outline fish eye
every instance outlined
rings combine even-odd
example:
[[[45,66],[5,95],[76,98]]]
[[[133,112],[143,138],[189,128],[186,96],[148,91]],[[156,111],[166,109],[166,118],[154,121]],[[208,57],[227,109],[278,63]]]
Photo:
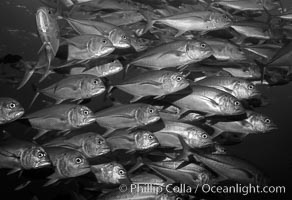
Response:
[[[40,158],[41,158],[45,156],[45,153],[41,151],[40,150],[37,154],[37,157]]]
[[[154,113],[154,109],[150,108],[152,109],[149,109],[149,113]]]
[[[179,76],[175,78],[177,79],[176,80],[179,82],[183,79],[181,78],[183,77]]]
[[[96,86],[99,82],[96,78],[93,82]]]
[[[89,111],[87,110],[83,110],[83,114],[86,115],[90,114],[89,113]]]
[[[122,39],[126,39],[127,38],[126,35],[122,35]]]
[[[75,159],[76,164],[81,164],[83,161],[83,159],[78,157]]]
[[[239,106],[240,104],[240,102],[239,101],[235,101],[234,104],[235,106]]]
[[[265,118],[265,123],[271,123],[271,120],[267,118],[266,120]]]
[[[96,142],[100,145],[103,144],[103,140],[100,139]]]
[[[16,107],[16,104],[14,103],[10,103],[9,106],[10,109],[12,109]]]
[[[249,85],[248,88],[249,89],[253,89],[255,87],[253,85]]]
[[[119,175],[124,175],[125,173],[126,172],[122,169],[121,168],[118,172]]]
[[[204,139],[208,138],[208,135],[207,134],[203,134],[200,136]]]
[[[206,46],[205,42],[204,44],[203,42],[200,46],[202,47],[200,48],[205,48]]]
[[[104,39],[103,38],[102,43],[106,44],[107,42],[108,41]]]
[[[151,140],[154,138],[152,137],[154,136],[150,135],[147,137]]]

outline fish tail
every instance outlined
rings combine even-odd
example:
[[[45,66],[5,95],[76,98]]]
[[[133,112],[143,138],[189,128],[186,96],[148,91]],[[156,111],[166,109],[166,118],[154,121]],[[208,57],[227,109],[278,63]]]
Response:
[[[183,160],[188,161],[191,159],[189,157],[194,154],[190,153],[191,148],[187,145],[185,141],[181,135],[178,135],[178,137],[182,146],[182,151],[179,156],[178,156],[173,160],[179,161]]]
[[[40,94],[39,90],[35,84],[32,84],[33,90],[37,92],[36,93],[31,102],[29,105],[28,109],[30,109],[35,101],[39,95]]]
[[[21,89],[30,79],[34,73],[35,71],[35,66],[33,67],[27,63],[22,61],[20,61],[24,64],[25,68],[25,72],[24,76],[22,80],[17,88],[17,90]]]
[[[143,166],[145,165],[141,157],[139,156],[136,161],[136,164],[130,169],[129,169],[128,173],[130,174],[137,170]]]
[[[255,62],[259,67],[261,71],[261,83],[263,84],[264,79],[265,75],[265,71],[267,70],[265,70],[267,66],[259,61],[255,59],[254,62],[255,60]]]
[[[42,76],[39,81],[39,83],[46,79],[47,77],[50,73],[51,59],[48,59],[48,64],[46,68],[45,72]]]
[[[144,29],[142,33],[143,34],[144,34],[150,30],[153,26],[153,25],[156,21],[152,19],[149,12],[145,11],[141,11],[141,13],[145,18],[147,22],[147,24]]]

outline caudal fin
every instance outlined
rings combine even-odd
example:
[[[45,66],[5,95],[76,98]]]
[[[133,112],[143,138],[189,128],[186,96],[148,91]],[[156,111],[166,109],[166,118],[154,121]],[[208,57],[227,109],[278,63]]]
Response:
[[[147,22],[147,24],[144,29],[142,33],[143,34],[144,34],[150,30],[153,26],[156,21],[152,19],[149,12],[147,11],[141,11],[141,13],[145,18]]]
[[[17,90],[21,89],[30,79],[34,73],[35,71],[35,66],[32,67],[32,66],[25,62],[21,61],[24,64],[25,68],[25,72],[24,76],[22,80],[17,88]]]

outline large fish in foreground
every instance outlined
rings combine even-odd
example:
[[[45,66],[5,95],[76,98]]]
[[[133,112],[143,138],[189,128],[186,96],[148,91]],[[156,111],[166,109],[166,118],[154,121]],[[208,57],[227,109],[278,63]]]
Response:
[[[68,54],[67,61],[71,61],[78,60],[78,62],[87,62],[91,59],[103,57],[108,55],[113,52],[115,48],[110,40],[105,37],[97,35],[89,34],[83,34],[85,35],[76,36],[72,38],[66,39],[66,41],[68,45]]]
[[[129,65],[135,65],[155,70],[159,70],[165,68],[181,68],[188,64],[198,62],[202,60],[211,56],[213,52],[210,46],[203,42],[196,40],[180,40],[160,45],[148,50],[140,56],[129,63]]]
[[[154,96],[154,98],[159,98],[164,96],[178,91],[184,89],[189,86],[189,83],[181,73],[177,72],[162,70],[158,70],[156,71],[151,71],[143,73],[134,77],[129,78],[114,86],[115,87],[130,94],[134,96],[130,101],[131,103],[137,101],[142,98],[148,96]]]
[[[191,161],[188,156],[195,158],[197,162],[199,162],[210,169],[218,175],[217,181],[227,181],[225,180],[233,181],[244,184],[250,184],[262,186],[266,185],[268,180],[265,174],[263,173],[257,168],[248,162],[240,158],[224,153],[205,153],[193,150],[190,149],[181,137],[180,138],[183,147],[183,151],[177,159],[187,160]]]
[[[94,122],[95,120],[94,116],[92,112],[88,107],[80,105],[72,104],[60,104],[58,105],[54,105],[37,111],[27,115],[23,117],[23,118],[28,120],[33,128],[38,129],[39,133],[33,138],[36,139],[49,131],[56,130],[63,132],[67,132],[73,129],[79,128],[90,124]]]
[[[242,141],[247,135],[251,134],[266,133],[271,131],[277,129],[277,127],[273,121],[268,117],[263,114],[254,112],[254,111],[247,110],[246,112],[247,118],[242,120],[225,122],[218,122],[214,124],[211,125],[216,128],[216,133],[212,136],[214,140],[215,140],[221,143],[228,144],[237,143]]]
[[[211,184],[211,182],[212,174],[202,166],[192,163],[190,163],[185,165],[184,166],[183,161],[177,161],[167,160],[168,159],[158,162],[147,162],[146,165],[160,175],[165,176],[163,177],[168,177],[168,182],[178,183],[182,183],[194,188],[197,186],[201,186],[206,183]]]
[[[159,143],[156,137],[152,132],[141,130],[134,131],[120,130],[121,131],[116,131],[110,134],[110,136],[106,139],[109,144],[111,148],[112,153],[113,152],[117,150],[127,150],[126,153],[128,153],[138,151],[148,151],[153,149],[159,145]]]
[[[43,146],[50,147],[54,147],[52,146],[59,147],[64,147],[69,148],[80,151],[82,153],[88,158],[92,158],[109,153],[111,150],[108,143],[102,136],[97,133],[91,132],[87,132],[89,133],[84,133],[76,135],[70,136],[72,135],[61,137],[59,137],[43,144]]]
[[[53,166],[54,166],[55,170],[53,174],[48,177],[50,180],[43,186],[47,186],[56,182],[62,179],[70,178],[80,176],[90,172],[90,166],[87,160],[83,154],[76,150],[71,149],[62,147],[46,147],[45,149],[48,154]]]
[[[145,32],[146,32],[156,23],[164,24],[165,25],[169,26],[178,30],[177,34],[174,36],[177,37],[188,31],[196,31],[205,33],[209,31],[222,29],[226,28],[230,26],[232,21],[231,20],[227,15],[220,13],[216,11],[197,11],[195,12],[191,12],[183,13],[159,19],[151,20],[148,16],[148,20],[147,18],[148,23],[144,31]]]
[[[173,138],[172,134],[176,135],[180,135],[186,142],[190,147],[195,148],[201,148],[209,146],[213,143],[210,136],[202,129],[196,126],[189,124],[177,122],[169,121],[164,121],[164,128],[163,128],[157,132],[155,132],[155,136],[158,137],[159,143],[163,146],[173,146],[171,145],[178,146],[175,144],[179,143],[179,139],[177,138]]]
[[[95,176],[98,182],[99,183],[114,184],[118,184],[122,182],[120,181],[126,180],[128,179],[127,172],[122,165],[119,164],[115,162],[112,162],[103,164],[96,165],[92,165],[91,168],[91,172],[94,173]]]
[[[256,97],[260,95],[260,92],[259,92],[254,84],[246,80],[238,78],[233,77],[215,76],[207,77],[201,80],[195,82],[195,84],[216,88],[220,90],[224,91],[232,95],[238,99],[240,100],[245,99],[250,99]]]
[[[107,135],[114,130],[119,129],[127,128],[128,129],[135,129],[133,128],[144,126],[155,122],[159,120],[160,118],[158,110],[153,106],[151,105],[140,103],[136,103],[134,104],[129,104],[114,106],[100,111],[94,114],[96,122],[101,126],[106,128],[107,130],[105,134],[104,133],[105,137]]]
[[[11,122],[18,119],[19,118],[24,114],[24,109],[20,104],[19,102],[12,98],[6,97],[1,97],[0,100],[0,125],[3,124]]]
[[[217,0],[210,4],[213,6],[221,6],[231,9],[229,8],[241,11],[259,11],[272,10],[278,8],[280,8],[280,1],[270,0]]]
[[[55,104],[59,104],[66,100],[79,101],[85,99],[91,98],[103,93],[105,90],[105,86],[101,79],[98,77],[94,75],[82,74],[78,75],[72,75],[65,78],[45,88],[38,91],[35,96],[31,103],[31,105],[39,94],[40,93],[41,93],[52,98],[56,100]]]
[[[126,32],[117,26],[108,23],[96,21],[86,20],[81,20],[69,18],[66,18],[67,21],[77,33],[81,35],[88,34],[103,36],[109,39],[112,43],[114,47],[119,48],[129,48],[130,46],[130,39]]]
[[[15,138],[6,133],[3,132],[1,137],[0,144],[0,168],[5,168],[12,169],[11,173],[16,172],[23,169],[35,169],[51,165],[50,161],[47,154],[43,148],[39,145],[32,142]]]
[[[205,86],[192,86],[192,92],[179,98],[175,96],[165,99],[174,105],[180,108],[180,115],[188,111],[198,111],[206,114],[210,116],[213,115],[220,115],[224,116],[233,115],[240,115],[245,113],[243,106],[239,100],[232,95],[218,89]],[[170,99],[175,97],[175,99],[173,100]]]
[[[48,75],[52,60],[53,60],[56,55],[59,48],[60,42],[60,32],[56,17],[50,9],[45,7],[40,7],[37,11],[36,15],[36,19],[37,29],[42,42],[43,43],[41,48],[38,52],[44,51],[46,52],[47,60],[47,64],[45,72],[41,79],[42,80]]]
[[[118,73],[123,70],[123,66],[121,62],[117,59],[114,59],[113,61],[103,64],[99,65],[95,65],[90,68],[91,69],[86,69],[86,67],[84,66],[79,66],[81,65],[74,67],[70,67],[70,72],[68,73],[72,75],[83,74],[87,74],[94,75],[98,77],[105,77],[113,75]]]

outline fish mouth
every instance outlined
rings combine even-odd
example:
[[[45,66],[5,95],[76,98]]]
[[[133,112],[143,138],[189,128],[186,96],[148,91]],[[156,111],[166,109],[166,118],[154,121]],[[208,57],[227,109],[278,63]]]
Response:
[[[24,109],[21,110],[16,112],[15,114],[15,118],[20,118],[24,113]]]
[[[108,147],[109,148],[105,147],[101,149],[99,155],[103,155],[108,153],[112,150]]]
[[[131,47],[131,46],[130,42],[126,41],[120,41],[118,45],[115,47],[120,48],[127,48]]]
[[[94,122],[95,122],[96,118],[93,116],[91,116],[87,118],[86,119],[84,122],[86,124],[90,124]]]
[[[35,168],[39,168],[51,165],[51,162],[49,161],[41,161],[36,163]]]
[[[115,47],[113,46],[104,46],[103,48],[102,46],[102,51],[104,54],[108,54],[113,52],[115,49]]]
[[[103,86],[99,87],[98,87],[95,93],[94,94],[94,95],[98,95],[103,93],[104,91],[105,93],[106,88]]]
[[[150,118],[149,119],[148,124],[151,123],[153,123],[159,120],[160,120],[160,116],[154,116]]]

